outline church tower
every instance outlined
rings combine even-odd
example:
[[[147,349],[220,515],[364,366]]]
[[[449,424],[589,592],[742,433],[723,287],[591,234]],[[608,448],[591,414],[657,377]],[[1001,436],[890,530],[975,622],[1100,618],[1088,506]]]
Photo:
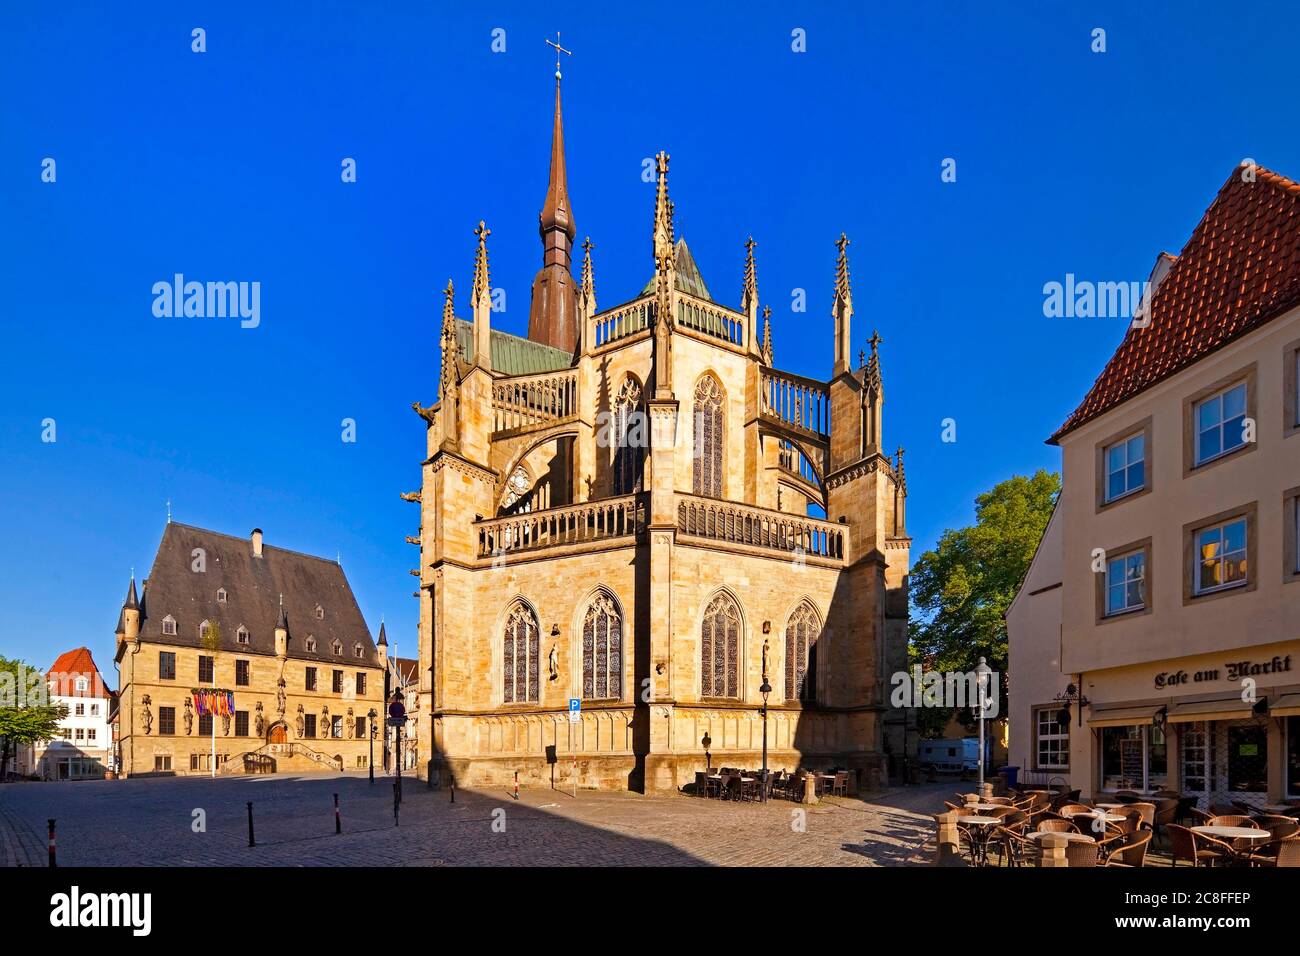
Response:
[[[579,294],[571,271],[576,227],[568,195],[561,102],[561,77],[559,54],[570,52],[553,43],[557,51],[554,115],[548,188],[539,219],[539,229],[543,250],[543,264],[533,282],[528,331],[528,339],[572,353],[576,350],[579,328]]]

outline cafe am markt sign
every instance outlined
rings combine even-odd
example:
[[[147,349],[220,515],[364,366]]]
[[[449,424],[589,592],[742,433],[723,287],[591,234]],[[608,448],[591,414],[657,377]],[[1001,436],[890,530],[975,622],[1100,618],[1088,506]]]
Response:
[[[1263,661],[1244,660],[1227,662],[1220,668],[1211,668],[1189,671],[1181,669],[1174,671],[1161,671],[1154,676],[1153,682],[1156,689],[1174,688],[1191,684],[1198,684],[1225,680],[1233,683],[1268,675],[1290,672],[1292,668],[1292,659],[1290,654],[1282,656],[1275,656]]]

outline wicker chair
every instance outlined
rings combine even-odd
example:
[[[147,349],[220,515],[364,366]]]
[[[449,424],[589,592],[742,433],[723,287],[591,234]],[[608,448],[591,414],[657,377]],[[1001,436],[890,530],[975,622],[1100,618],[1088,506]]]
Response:
[[[1171,865],[1176,866],[1182,861],[1187,861],[1193,867],[1204,865],[1208,866],[1221,859],[1222,854],[1211,849],[1198,846],[1201,836],[1184,826],[1172,823],[1165,826],[1165,831],[1169,836],[1171,851]]]
[[[1156,810],[1153,822],[1153,830],[1157,838],[1161,835],[1163,828],[1177,821],[1180,804],[1178,797],[1157,797],[1156,802]]]
[[[1098,863],[1099,848],[1096,843],[1070,841],[1065,848],[1065,855],[1068,867],[1096,867]]]
[[[1131,803],[1140,801],[1142,798],[1136,791],[1128,790],[1118,790],[1114,795],[1117,802],[1124,803]]]
[[[1211,817],[1208,825],[1214,826],[1262,828],[1252,817],[1244,815],[1229,815],[1220,815]]]
[[[1118,866],[1139,867],[1144,866],[1145,857],[1149,843],[1153,838],[1153,831],[1144,830],[1124,835],[1107,848],[1104,859],[1104,866]]]
[[[1136,809],[1140,811],[1141,815],[1140,826],[1146,829],[1152,829],[1154,825],[1154,821],[1157,809],[1154,803],[1143,801],[1140,801],[1131,803],[1123,809],[1126,813]]]
[[[1092,812],[1093,808],[1085,804],[1084,803],[1068,803],[1061,806],[1056,809],[1056,813],[1063,817],[1069,817],[1076,813],[1085,813]]]
[[[990,838],[990,848],[997,851],[1000,862],[1011,867],[1030,865],[1037,865],[1041,857],[1041,847],[1033,840],[1027,838],[1014,827],[998,826]]]
[[[1195,825],[1209,825],[1210,821],[1214,819],[1214,814],[1194,806],[1190,808],[1190,813]]]
[[[1271,865],[1277,867],[1300,867],[1300,840],[1293,839],[1284,841],[1279,845],[1277,854],[1272,860]]]
[[[1059,819],[1046,819],[1042,820],[1037,823],[1037,830],[1043,832],[1050,832],[1061,833],[1065,832],[1076,833],[1080,832],[1079,828],[1073,823],[1067,820]]]

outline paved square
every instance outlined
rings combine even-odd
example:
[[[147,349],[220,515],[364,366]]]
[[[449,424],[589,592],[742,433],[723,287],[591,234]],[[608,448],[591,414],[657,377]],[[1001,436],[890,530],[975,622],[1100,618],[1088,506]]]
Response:
[[[811,808],[781,800],[766,805],[729,803],[680,795],[647,797],[636,794],[523,790],[517,802],[508,791],[457,791],[454,805],[447,791],[429,791],[419,781],[405,781],[400,827],[393,827],[391,778],[378,778],[372,787],[364,777],[344,776],[146,779],[0,786],[0,865],[45,866],[46,819],[56,818],[59,865],[236,866],[299,865],[449,866],[774,865],[839,866],[901,865],[928,862],[934,809],[953,788],[942,784],[827,801]],[[256,848],[247,847],[247,804],[253,802]],[[344,833],[334,834],[333,793],[339,793]]]

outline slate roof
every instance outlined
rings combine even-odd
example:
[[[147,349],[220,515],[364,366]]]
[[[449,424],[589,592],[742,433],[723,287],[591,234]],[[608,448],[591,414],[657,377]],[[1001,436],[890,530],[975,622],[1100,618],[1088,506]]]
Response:
[[[490,337],[492,367],[494,371],[508,375],[519,375],[561,370],[573,367],[573,353],[495,329],[490,329]],[[474,359],[473,322],[468,320],[456,319],[457,346],[464,363],[472,363]]]
[[[709,301],[713,301],[696,263],[686,243],[684,238],[678,238],[675,245],[675,286],[677,290]],[[655,277],[653,275],[641,292],[642,297],[655,291]]]
[[[45,675],[47,682],[58,679],[58,685],[50,691],[57,696],[101,698],[111,698],[111,692],[107,687],[93,659],[92,652],[84,646],[60,654]],[[85,677],[89,679],[89,688],[85,691],[76,691],[76,677]]]
[[[370,634],[341,566],[334,561],[264,544],[262,558],[254,557],[251,538],[233,536],[174,522],[167,525],[141,598],[141,641],[200,648],[199,625],[206,619],[219,623],[222,653],[271,655],[275,654],[274,633],[282,594],[289,634],[289,657],[340,666],[382,666]],[[193,552],[197,547],[206,551],[206,571],[192,571]],[[176,620],[176,635],[163,635],[162,622],[168,614]],[[237,631],[241,624],[250,632],[248,645],[237,644]],[[335,656],[330,646],[336,638],[342,643],[342,653]],[[306,638],[315,637],[316,651],[307,651]],[[217,602],[217,589],[226,589],[226,603]],[[354,645],[362,644],[362,658],[355,657]],[[316,607],[320,607],[324,616],[317,618]]]
[[[1080,405],[1048,441],[1054,445],[1066,434],[1300,304],[1300,184],[1262,167],[1255,167],[1255,182],[1244,181],[1240,166],[1228,178],[1159,285],[1152,301],[1149,326],[1130,329]]]

